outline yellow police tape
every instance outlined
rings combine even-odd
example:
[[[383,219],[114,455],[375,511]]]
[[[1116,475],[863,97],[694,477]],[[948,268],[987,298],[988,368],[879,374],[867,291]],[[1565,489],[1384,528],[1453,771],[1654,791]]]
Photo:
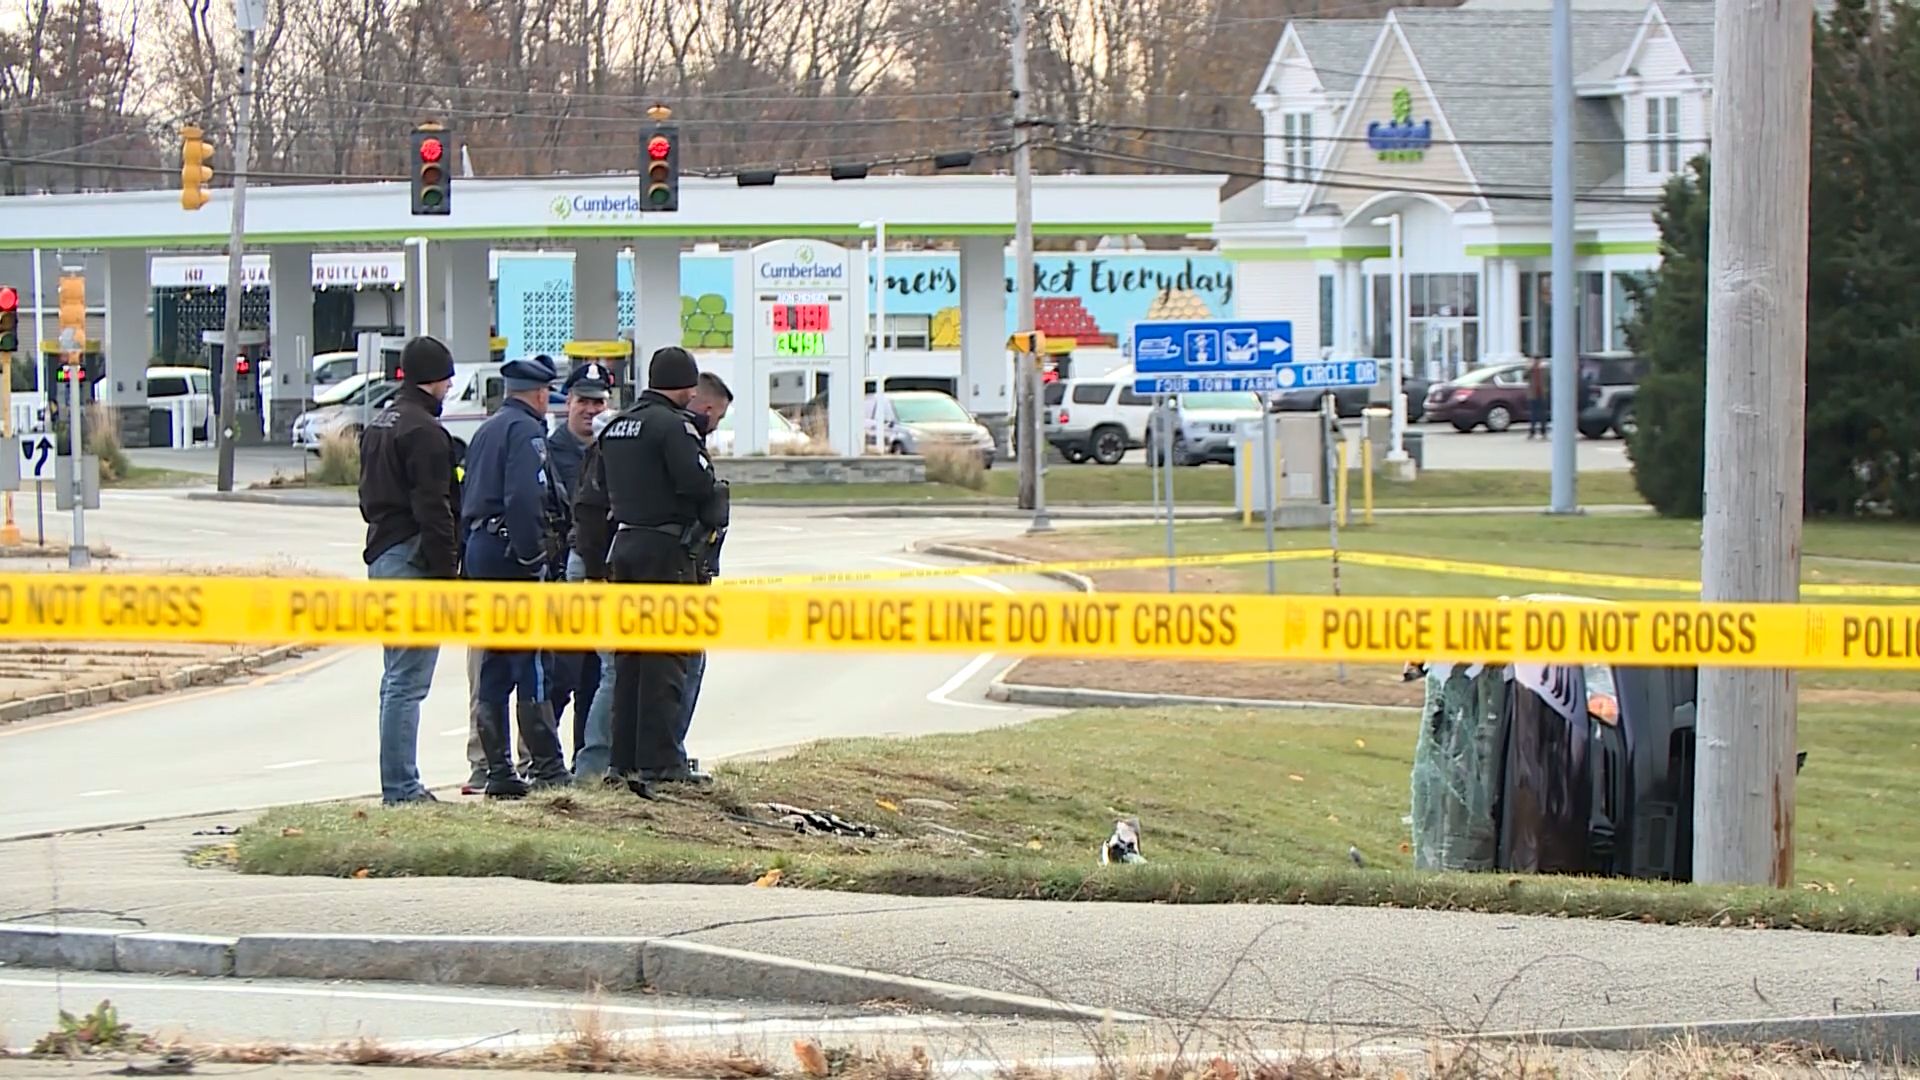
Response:
[[[1500,599],[1126,594],[994,594],[853,590],[806,591],[586,584],[13,574],[0,576],[0,638],[21,640],[305,643],[319,645],[473,645],[512,648],[999,654],[1205,660],[1386,661],[1446,659],[1756,667],[1920,668],[1920,606],[1744,605],[1689,602],[1518,602]]]
[[[1325,559],[1331,549],[1219,553],[1172,557],[1157,556],[1043,563],[989,563],[893,570],[857,570],[742,578],[720,578],[716,585],[742,587],[821,585],[912,580],[1069,573],[1080,574],[1123,570],[1202,566],[1228,566]]]

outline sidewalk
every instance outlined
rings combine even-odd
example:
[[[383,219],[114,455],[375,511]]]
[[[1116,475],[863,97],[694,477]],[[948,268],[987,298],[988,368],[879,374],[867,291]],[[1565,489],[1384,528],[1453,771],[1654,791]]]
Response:
[[[562,886],[507,879],[366,880],[257,877],[187,867],[181,855],[190,848],[227,842],[194,830],[246,826],[251,817],[239,815],[0,845],[0,879],[11,883],[0,903],[0,921],[227,935],[269,932],[659,937],[1162,1016],[1210,1010],[1215,1016],[1404,1028],[1436,1025],[1475,1030],[1819,1016],[1855,1012],[1920,1010],[1912,940],[1785,931],[1672,928],[1631,923],[1362,908],[1140,905],[897,897],[728,886]]]

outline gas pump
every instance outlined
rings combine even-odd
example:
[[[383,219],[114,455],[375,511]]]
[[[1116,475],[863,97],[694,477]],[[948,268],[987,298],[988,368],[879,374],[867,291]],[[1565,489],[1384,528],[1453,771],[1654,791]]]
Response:
[[[234,433],[235,445],[261,445],[265,440],[265,413],[259,367],[268,346],[267,332],[258,330],[243,330],[238,333],[238,354],[235,359],[235,413],[230,423],[218,414],[223,400],[224,355],[225,333],[209,330],[202,333],[203,352],[211,375],[212,406],[217,428],[223,430],[230,428]]]

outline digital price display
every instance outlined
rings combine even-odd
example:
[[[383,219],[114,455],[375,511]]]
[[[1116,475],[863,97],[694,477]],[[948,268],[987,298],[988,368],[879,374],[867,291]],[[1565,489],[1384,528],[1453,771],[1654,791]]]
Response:
[[[781,356],[824,356],[826,352],[826,336],[831,327],[831,307],[825,303],[779,303],[770,308],[771,321],[775,344],[775,354]]]

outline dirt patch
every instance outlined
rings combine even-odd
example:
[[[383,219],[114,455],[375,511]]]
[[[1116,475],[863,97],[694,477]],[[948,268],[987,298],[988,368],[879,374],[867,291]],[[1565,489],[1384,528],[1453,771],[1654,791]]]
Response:
[[[1062,688],[1080,688],[1146,694],[1170,694],[1262,700],[1289,700],[1418,707],[1423,701],[1422,683],[1403,683],[1398,666],[1348,665],[1344,682],[1333,665],[1269,663],[1198,663],[1160,660],[1120,661],[1032,658],[1022,661],[1004,677],[1007,683]]]

